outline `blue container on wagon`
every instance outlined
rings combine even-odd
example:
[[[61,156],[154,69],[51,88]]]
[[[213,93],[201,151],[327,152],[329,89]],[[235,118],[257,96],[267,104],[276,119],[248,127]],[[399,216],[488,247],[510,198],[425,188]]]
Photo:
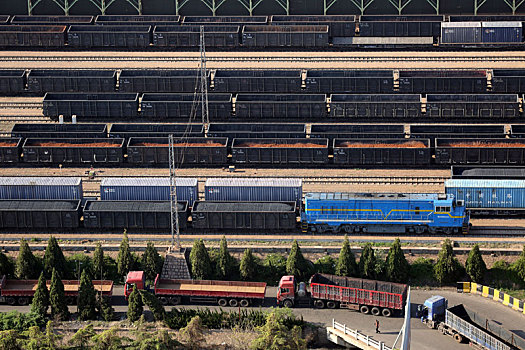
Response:
[[[300,207],[302,202],[302,179],[282,178],[209,178],[205,184],[205,201],[228,201],[251,202],[296,202],[296,205]]]
[[[482,43],[519,43],[523,42],[522,26],[522,22],[516,22],[513,21],[509,22],[482,22]]]
[[[480,43],[482,39],[481,30],[481,22],[442,22],[441,25],[441,43],[446,44],[457,44],[476,43]]]
[[[504,180],[464,179],[450,179],[445,181],[445,192],[448,194],[453,194],[458,201],[463,200],[467,209],[495,208],[516,209],[525,208],[525,180]]]
[[[103,178],[100,187],[100,192],[101,200],[123,201],[127,200],[142,201],[165,201],[170,200],[170,179],[166,177],[160,178],[155,178],[140,177],[136,178]],[[176,178],[176,192],[178,201],[187,201],[191,207],[198,198],[198,180],[195,178]]]
[[[61,200],[78,200],[83,198],[82,181],[80,177],[0,177],[0,199],[22,199],[35,200],[33,199],[50,200],[54,199]]]

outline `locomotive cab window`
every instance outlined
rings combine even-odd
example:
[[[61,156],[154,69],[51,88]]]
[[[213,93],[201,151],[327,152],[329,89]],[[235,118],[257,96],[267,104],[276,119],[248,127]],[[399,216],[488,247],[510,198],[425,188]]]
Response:
[[[451,211],[451,207],[447,206],[437,206],[436,208],[436,212],[449,212]]]

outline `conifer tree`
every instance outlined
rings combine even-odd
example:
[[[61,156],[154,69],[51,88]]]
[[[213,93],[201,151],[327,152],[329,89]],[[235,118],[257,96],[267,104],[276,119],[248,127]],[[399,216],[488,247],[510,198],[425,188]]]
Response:
[[[49,298],[49,292],[46,283],[46,279],[43,272],[42,272],[39,278],[37,288],[33,297],[31,307],[31,312],[35,313],[39,315],[44,318],[46,316],[50,301]]]
[[[66,261],[61,248],[60,247],[54,236],[51,236],[48,241],[48,244],[45,252],[43,261],[44,265],[44,270],[47,277],[51,276],[53,269],[55,269],[60,275],[62,277],[64,276],[66,269]]]
[[[347,235],[345,235],[344,241],[337,261],[335,274],[339,276],[355,277],[359,275],[358,267],[356,261],[355,257],[351,250],[349,242]]]
[[[230,279],[233,273],[235,266],[235,260],[230,254],[228,250],[226,237],[224,235],[221,240],[217,264],[217,269],[216,274],[219,279]]]
[[[66,302],[65,297],[64,286],[57,271],[53,268],[52,273],[50,289],[50,297],[51,315],[55,318],[59,320],[68,320],[70,315]]]
[[[525,284],[525,246],[524,244],[523,250],[518,260],[513,264],[512,263],[512,268],[517,275],[520,279],[523,284]]]
[[[79,317],[80,320],[92,320],[96,318],[96,312],[95,308],[96,304],[96,292],[94,288],[92,280],[88,273],[86,269],[83,269],[80,280],[78,305]]]
[[[130,249],[129,244],[129,240],[126,231],[124,231],[123,238],[121,242],[119,252],[117,258],[117,270],[119,275],[123,277],[130,271],[133,265],[133,258]]]
[[[294,240],[290,253],[287,260],[286,269],[287,274],[293,275],[300,280],[306,278],[309,270],[308,263],[304,257],[298,244],[297,240]]]
[[[240,263],[240,276],[242,280],[253,280],[257,274],[258,266],[255,256],[253,254],[251,249],[247,248],[245,250]]]
[[[136,287],[137,286],[134,286],[131,294],[129,295],[128,300],[128,305],[127,318],[132,322],[136,322],[142,316],[143,312],[143,306],[142,297]]]
[[[359,267],[360,273],[362,278],[371,279],[376,279],[376,259],[374,251],[372,246],[369,242],[363,247],[359,263]]]
[[[461,272],[461,266],[458,260],[454,256],[453,248],[451,243],[449,239],[446,239],[443,244],[441,250],[438,255],[438,259],[434,268],[434,273],[437,281],[441,284],[449,283],[454,282],[458,279]]]
[[[470,278],[475,282],[482,282],[485,274],[487,272],[487,268],[479,249],[479,245],[476,243],[469,253],[468,257],[466,261],[466,266],[465,264],[466,271]]]
[[[12,261],[7,255],[2,252],[0,252],[0,276],[6,275],[8,277],[13,277],[15,273],[15,267]]]
[[[396,238],[391,247],[388,253],[386,260],[386,275],[388,280],[393,282],[400,283],[405,283],[408,281],[410,270],[410,265],[406,259],[401,247],[401,243],[399,239],[400,238]]]
[[[32,252],[26,240],[22,239],[20,243],[20,247],[18,256],[16,262],[16,269],[15,267],[16,276],[20,279],[31,279],[35,278],[39,275],[38,266],[38,262]]]
[[[147,280],[154,280],[157,274],[161,272],[163,263],[162,258],[157,251],[152,242],[148,242],[145,251],[142,256],[142,264]]]
[[[104,279],[102,275],[104,274],[104,253],[100,242],[97,242],[94,253],[93,258],[93,275],[96,279],[100,279],[100,280]]]
[[[211,261],[207,250],[202,239],[196,239],[191,250],[190,255],[191,272],[194,279],[210,279],[212,276],[212,271]]]

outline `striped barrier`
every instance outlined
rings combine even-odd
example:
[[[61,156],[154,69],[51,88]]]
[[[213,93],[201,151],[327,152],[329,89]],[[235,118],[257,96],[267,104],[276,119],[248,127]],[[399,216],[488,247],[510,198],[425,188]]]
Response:
[[[457,289],[458,293],[469,293],[478,294],[484,297],[493,299],[495,301],[501,302],[502,304],[525,314],[525,301],[513,297],[508,294],[496,289],[476,283],[472,282],[458,282]]]

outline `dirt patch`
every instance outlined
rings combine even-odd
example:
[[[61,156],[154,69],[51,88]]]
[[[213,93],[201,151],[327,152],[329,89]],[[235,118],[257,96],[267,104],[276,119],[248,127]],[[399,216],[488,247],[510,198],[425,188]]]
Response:
[[[490,142],[476,141],[471,142],[461,142],[445,143],[439,146],[443,147],[447,147],[470,148],[489,147],[496,148],[525,148],[525,143],[518,143],[496,142]]]
[[[400,143],[392,143],[394,144],[386,143],[370,143],[354,142],[348,141],[350,142],[343,142],[335,146],[335,147],[358,148],[427,148],[427,144],[426,146],[425,143],[418,141],[411,141]]]
[[[322,145],[311,143],[294,143],[290,144],[266,143],[242,143],[235,146],[236,147],[257,148],[319,148],[324,146]]]
[[[107,142],[102,142],[82,143],[60,142],[54,142],[50,141],[52,142],[33,142],[28,146],[47,147],[108,147],[106,148],[113,147],[120,147],[120,144],[111,143]]]
[[[16,145],[16,143],[12,142],[0,142],[0,147],[15,147]]]
[[[220,147],[224,146],[223,144],[211,141],[207,142],[195,143],[178,143],[174,144],[174,147]],[[155,147],[168,147],[168,144],[164,143],[141,142],[139,142],[132,145],[131,146]]]

